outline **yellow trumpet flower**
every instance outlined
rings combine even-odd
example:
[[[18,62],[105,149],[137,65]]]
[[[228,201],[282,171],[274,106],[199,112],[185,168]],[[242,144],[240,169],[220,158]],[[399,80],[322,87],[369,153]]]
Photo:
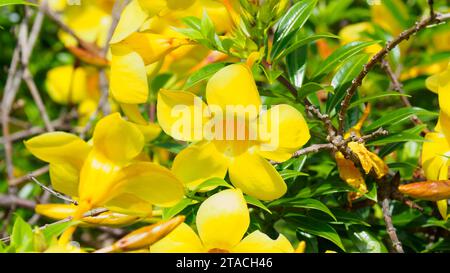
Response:
[[[439,120],[434,132],[428,133],[425,138],[428,141],[423,143],[422,158],[422,165],[426,178],[430,180],[449,180],[449,174],[448,170],[450,165],[450,63],[446,70],[430,77],[426,81],[426,85],[428,89],[438,94],[440,111]],[[446,220],[450,215],[447,214],[447,199],[437,201],[438,208],[442,217]]]
[[[57,132],[47,133],[33,138],[25,142],[26,147],[33,155],[46,162],[50,162],[50,171],[51,181],[54,189],[79,200],[76,211],[72,215],[74,219],[80,219],[86,211],[98,207],[105,207],[114,212],[144,217],[151,214],[153,204],[159,206],[165,207],[174,205],[183,197],[184,193],[183,185],[170,171],[163,167],[153,163],[139,160],[144,146],[144,136],[136,125],[121,118],[119,113],[115,113],[101,119],[95,128],[92,147],[77,136],[63,132]]]
[[[191,227],[183,223],[161,240],[150,246],[150,252],[159,253],[171,253],[175,252],[182,253],[195,252],[226,253],[230,252],[241,253],[293,253],[294,249],[289,241],[281,233],[276,240],[273,240],[263,233],[259,231],[255,231],[244,237],[250,223],[250,218],[247,204],[242,193],[239,189],[228,189],[215,194],[208,198],[201,204],[196,216],[196,225],[198,232],[198,236]]]
[[[292,106],[284,104],[274,106],[267,111],[260,113],[261,102],[257,88],[250,69],[245,64],[232,64],[218,71],[207,83],[206,94],[207,105],[200,98],[189,92],[181,91],[160,90],[158,95],[157,110],[158,121],[162,129],[174,138],[180,140],[194,142],[176,156],[172,168],[173,172],[190,188],[194,188],[206,180],[215,177],[224,178],[228,170],[231,183],[247,194],[262,200],[275,200],[286,193],[286,184],[276,170],[265,158],[279,162],[283,162],[291,158],[292,154],[307,142],[310,138],[309,129],[301,113]],[[187,113],[181,119],[175,114],[181,108]],[[209,128],[214,132],[202,134]],[[237,111],[226,111],[231,107]],[[182,125],[186,117],[188,122]],[[251,110],[246,112],[243,108]],[[266,132],[263,128],[269,128]]]

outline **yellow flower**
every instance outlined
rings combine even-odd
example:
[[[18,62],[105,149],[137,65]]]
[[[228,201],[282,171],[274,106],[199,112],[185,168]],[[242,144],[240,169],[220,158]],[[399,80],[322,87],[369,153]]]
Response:
[[[427,133],[425,138],[427,141],[423,143],[422,158],[422,167],[428,180],[448,180],[449,176],[448,169],[450,165],[450,83],[450,64],[445,71],[430,77],[426,80],[426,85],[428,89],[438,94],[439,99],[440,113],[439,120],[434,132]],[[437,201],[438,208],[443,218],[446,219],[450,216],[447,214],[447,199]]]
[[[335,158],[339,172],[340,177],[358,192],[349,194],[349,199],[352,200],[359,198],[368,192],[366,183],[360,171],[350,159],[346,159],[341,152],[335,152]],[[369,173],[373,170],[376,175],[379,179],[385,176],[388,172],[388,168],[385,162],[375,154],[369,151],[364,145],[364,144],[352,141],[348,143],[348,146],[359,159],[362,167],[367,175]],[[362,116],[355,126],[354,126],[346,133],[344,137],[347,138],[353,135],[357,137],[361,137],[360,131],[371,110],[370,104],[368,104]]]
[[[106,207],[112,211],[131,215],[146,216],[151,214],[153,204],[164,207],[176,204],[184,195],[183,185],[170,171],[154,163],[138,160],[144,146],[144,136],[136,125],[122,119],[119,114],[115,113],[104,118],[99,121],[94,131],[92,147],[77,136],[62,132],[55,132],[43,134],[25,142],[27,149],[34,155],[40,159],[50,163],[50,175],[53,188],[58,191],[77,199],[79,204],[72,216],[76,219],[80,219],[86,211],[98,207]]]
[[[292,245],[284,236],[280,234],[277,240],[273,240],[263,233],[259,231],[255,231],[244,237],[250,222],[248,207],[241,191],[237,189],[231,189],[222,191],[211,196],[201,204],[196,216],[196,226],[198,231],[198,235],[186,224],[182,224],[161,240],[157,242],[150,247],[150,251],[158,253],[169,253],[176,252],[180,253],[193,252],[213,252],[257,253],[295,252]]]
[[[48,72],[46,80],[46,87],[50,97],[52,98],[52,100],[60,104],[77,104],[86,99],[88,95],[87,84],[88,80],[88,76],[86,71],[84,68],[80,67],[75,68],[71,65],[67,65],[58,67],[52,69]]]
[[[260,113],[261,102],[257,88],[250,69],[244,64],[234,64],[221,69],[208,81],[206,89],[206,99],[209,106],[191,92],[162,90],[158,93],[157,113],[159,124],[166,133],[179,140],[195,142],[176,156],[172,168],[173,172],[190,188],[194,188],[206,180],[215,177],[224,178],[228,170],[232,184],[247,194],[262,200],[272,200],[280,197],[286,193],[286,185],[281,177],[272,165],[265,158],[281,162],[290,159],[293,153],[306,143],[310,139],[309,129],[301,113],[291,106],[285,104],[273,106],[270,110]],[[173,115],[180,107],[187,111],[187,117],[191,122],[187,124],[180,124],[180,118]],[[255,109],[246,113],[239,111],[239,107]],[[202,134],[208,127],[213,130],[212,135]],[[236,112],[226,111],[230,107],[235,107]],[[213,115],[216,111],[224,113],[223,115]],[[196,114],[200,112],[200,120]],[[274,114],[278,114],[277,118],[273,118]],[[263,128],[269,128],[266,133]],[[241,133],[241,138],[235,135]]]

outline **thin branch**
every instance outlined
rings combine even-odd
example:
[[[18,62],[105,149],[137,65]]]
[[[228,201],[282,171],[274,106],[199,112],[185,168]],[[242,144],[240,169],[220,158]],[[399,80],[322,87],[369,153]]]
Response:
[[[391,41],[387,42],[385,46],[370,59],[369,62],[364,65],[362,71],[358,75],[352,82],[351,86],[346,90],[346,94],[341,104],[341,108],[338,114],[339,127],[338,130],[339,134],[343,135],[345,117],[352,98],[356,92],[358,87],[361,86],[363,80],[367,75],[375,66],[378,63],[393,49],[404,40],[407,40],[421,30],[434,23],[442,19],[442,18],[433,13],[433,15],[426,18],[418,22],[416,22],[414,26],[404,31],[398,36]]]
[[[47,131],[51,132],[55,130],[54,127],[51,122],[42,99],[28,67],[24,68],[23,78],[34,100],[43,120]]]
[[[14,204],[19,207],[28,209],[33,210],[34,210],[36,203],[32,201],[25,199],[23,199],[13,195],[0,195],[0,207],[5,207],[9,208],[12,204]]]
[[[404,253],[404,251],[401,243],[398,238],[395,227],[393,225],[392,220],[392,216],[390,210],[390,200],[388,197],[384,197],[381,202],[383,215],[386,226],[387,232],[392,242],[394,249],[397,253]]]
[[[333,144],[329,143],[325,143],[323,144],[314,144],[312,145],[297,151],[292,155],[292,158],[296,158],[301,156],[304,155],[312,153],[316,153],[323,150],[331,150],[335,149],[335,146]],[[271,160],[271,164],[275,165],[280,164],[280,162],[272,161]]]
[[[10,185],[15,186],[17,186],[25,182],[29,181],[29,176],[38,177],[49,172],[49,165],[42,167],[32,172],[27,175],[20,177],[14,179],[10,181]]]
[[[315,116],[324,123],[330,137],[331,136],[335,136],[336,134],[336,129],[333,125],[331,121],[331,118],[326,114],[322,114],[318,108],[309,102],[309,100],[305,98],[303,102],[304,102],[305,108],[307,112],[314,116]],[[297,90],[285,77],[281,75],[277,79],[280,83],[284,85],[295,98],[297,98]]]
[[[34,182],[39,185],[42,189],[50,193],[56,197],[67,202],[71,203],[75,205],[78,205],[78,202],[68,197],[67,197],[60,193],[47,186],[46,186],[40,182],[33,176],[30,174],[28,177]]]
[[[31,136],[32,136],[46,132],[46,129],[41,126],[33,126],[33,127],[22,130],[9,135],[9,141],[13,142],[16,141],[27,138]],[[61,130],[69,130],[72,128],[66,124],[67,120],[69,119],[69,120],[77,116],[74,112],[73,114],[69,114],[68,116],[61,117],[53,121],[51,121],[52,126],[56,129]],[[5,139],[4,137],[0,137],[0,144],[4,144],[5,143]]]

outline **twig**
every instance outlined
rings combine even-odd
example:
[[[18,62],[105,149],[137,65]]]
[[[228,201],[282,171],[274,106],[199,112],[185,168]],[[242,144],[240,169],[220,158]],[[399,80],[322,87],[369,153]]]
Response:
[[[112,10],[112,19],[110,28],[109,28],[105,43],[102,49],[102,53],[105,57],[107,53],[109,48],[109,44],[111,40],[115,30],[119,22],[123,9],[129,4],[130,0],[116,0]]]
[[[382,69],[383,69],[388,76],[392,84],[393,89],[399,93],[401,94],[405,94],[404,90],[403,89],[403,85],[402,85],[393,71],[389,63],[386,59],[382,59],[381,64]],[[424,124],[420,119],[420,118],[415,115],[411,116],[411,121],[416,125],[420,125]],[[412,105],[409,100],[406,96],[402,96],[400,97],[404,105],[408,107],[412,107]],[[426,127],[422,130],[424,134],[429,132],[428,128],[427,129]]]
[[[292,155],[292,158],[296,158],[310,153],[316,153],[323,150],[331,150],[335,149],[335,146],[333,144],[329,143],[325,143],[323,144],[314,144],[312,145],[297,151]],[[280,164],[280,162],[271,161],[271,164],[275,165]]]
[[[10,181],[10,185],[15,186],[17,186],[29,180],[30,179],[29,176],[37,177],[42,175],[48,172],[49,170],[49,166],[47,165],[32,172],[27,175],[20,177],[14,179]]]
[[[31,136],[46,132],[46,129],[40,126],[33,126],[33,127],[19,131],[9,135],[9,141],[13,142],[16,141],[27,138]],[[51,121],[52,126],[56,129],[61,130],[68,130],[72,128],[66,124],[67,118],[71,119],[72,118],[77,116],[73,114],[66,117],[61,117],[53,121]],[[6,142],[5,141],[4,137],[0,137],[0,144],[4,144]]]
[[[392,242],[394,249],[397,253],[404,253],[404,251],[401,243],[398,238],[395,227],[393,225],[392,220],[392,216],[390,210],[390,200],[387,196],[381,200],[382,205],[382,210],[384,219],[386,226],[387,232]]]
[[[315,116],[324,123],[330,137],[331,136],[335,136],[336,134],[336,129],[333,125],[330,118],[327,114],[322,114],[318,108],[309,102],[309,100],[305,98],[303,101],[305,106],[306,111],[312,115]],[[297,98],[297,90],[285,77],[281,75],[277,79],[280,83],[284,85],[295,98]]]
[[[56,13],[49,7],[48,3],[42,3],[40,6],[40,10],[42,11],[53,21],[65,32],[72,36],[78,43],[80,46],[89,51],[95,55],[98,55],[100,52],[99,48],[94,44],[88,42],[84,40],[76,34],[74,30],[64,23],[64,22],[57,13]]]
[[[24,69],[23,78],[37,106],[45,125],[47,131],[51,132],[55,130],[51,122],[39,92],[31,74],[27,66]]]
[[[369,62],[364,65],[362,71],[358,75],[352,82],[351,86],[346,90],[346,94],[341,104],[341,108],[338,114],[338,123],[339,121],[338,133],[342,135],[343,133],[345,116],[349,106],[352,98],[356,92],[358,87],[361,86],[363,80],[367,75],[375,66],[378,63],[394,48],[403,41],[409,39],[410,37],[431,24],[443,19],[434,13],[432,15],[418,22],[412,27],[404,31],[398,36],[391,41],[387,42],[385,46],[370,59]]]
[[[60,199],[71,203],[75,205],[78,205],[78,202],[68,197],[67,197],[60,193],[43,184],[37,180],[34,176],[30,175],[29,174],[29,179],[30,179],[37,184],[44,190],[50,193],[56,197]]]
[[[12,195],[0,195],[0,207],[8,207],[8,208],[13,204],[17,205],[16,206],[32,210],[34,210],[36,203],[30,200],[20,198],[16,196]]]

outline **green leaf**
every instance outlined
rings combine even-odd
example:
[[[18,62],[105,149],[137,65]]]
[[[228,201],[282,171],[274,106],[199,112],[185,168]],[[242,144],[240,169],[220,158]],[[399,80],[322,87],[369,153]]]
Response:
[[[302,46],[289,54],[286,59],[287,70],[289,77],[290,82],[297,88],[299,88],[302,86],[306,70],[307,62],[307,46]]]
[[[184,89],[188,89],[203,81],[207,80],[211,77],[218,71],[228,65],[228,63],[214,63],[206,66],[202,68],[190,75],[186,82],[184,86]]]
[[[279,53],[290,41],[294,36],[299,29],[304,25],[312,13],[317,2],[317,0],[305,0],[296,3],[282,16],[278,22],[274,35],[274,42],[271,54],[272,61]]]
[[[14,5],[25,5],[38,6],[37,4],[28,2],[29,1],[19,0],[0,0],[0,8],[1,6]]]
[[[188,198],[184,198],[178,203],[172,207],[171,208],[163,209],[163,213],[162,216],[163,220],[167,220],[173,217],[182,211],[189,206],[195,203],[195,201]]]
[[[309,95],[318,91],[324,90],[324,91],[332,93],[334,92],[334,90],[332,86],[328,86],[322,85],[314,82],[310,82],[305,84],[300,88],[298,90],[298,99],[301,100],[308,96]]]
[[[49,243],[51,242],[52,238],[57,237],[63,233],[66,229],[79,223],[79,221],[66,221],[68,222],[56,223],[50,224],[41,230],[46,242]]]
[[[273,59],[275,61],[284,57],[293,52],[299,48],[309,44],[320,39],[327,38],[331,38],[338,39],[341,37],[331,34],[326,33],[324,34],[317,34],[306,36],[300,35],[302,36],[298,36],[294,42]],[[288,55],[287,59],[291,58]]]
[[[262,209],[271,214],[273,213],[259,200],[251,196],[245,195],[245,199],[247,203],[253,205]]]
[[[410,141],[419,142],[424,142],[425,140],[422,136],[408,133],[406,132],[401,132],[399,133],[394,134],[384,137],[382,137],[367,144],[367,146],[376,146],[388,144],[393,143],[398,143]]]
[[[358,106],[363,103],[370,102],[374,101],[380,98],[396,96],[401,96],[410,97],[410,95],[404,94],[402,94],[398,92],[384,92],[386,93],[377,94],[370,96],[364,97],[355,101],[352,103],[350,105],[348,109],[351,109]]]
[[[325,213],[331,217],[336,221],[337,220],[335,216],[329,209],[326,205],[319,201],[315,199],[298,199],[287,203],[289,207],[312,209],[324,212]]]
[[[366,42],[352,42],[345,45],[341,47],[335,51],[321,63],[313,74],[313,79],[319,79],[324,76],[330,72],[336,67],[347,60],[351,57],[357,54],[363,50],[367,47],[371,45],[379,43],[379,41],[370,41]],[[359,67],[360,72],[363,67]]]
[[[201,19],[197,17],[193,16],[189,16],[181,19],[182,22],[189,27],[195,30],[200,31],[201,31]]]
[[[363,227],[359,226],[360,227],[350,227],[348,231],[349,238],[351,239],[354,245],[358,249],[360,253],[386,253],[388,252],[386,248],[383,243],[376,238],[372,233]]]
[[[408,119],[414,115],[421,116],[437,116],[438,114],[421,108],[415,107],[407,107],[399,109],[393,111],[384,113],[381,118],[373,122],[363,130],[366,132],[376,129],[388,124],[390,126],[401,122]]]
[[[233,186],[232,186],[224,180],[220,178],[211,178],[202,183],[194,189],[191,193],[192,194],[204,188],[212,187],[216,187],[220,186],[228,188],[233,188]]]
[[[16,252],[23,252],[32,251],[33,249],[33,240],[34,236],[33,234],[32,227],[19,216],[16,216],[16,219],[13,228],[11,238],[11,245],[15,245]]]
[[[279,173],[283,179],[284,180],[290,179],[291,178],[295,178],[299,176],[310,176],[306,173],[304,173],[299,171],[287,169],[280,171]]]
[[[203,12],[203,15],[201,21],[201,32],[203,35],[205,37],[212,40],[213,38],[214,40],[215,30],[214,25],[212,21],[208,15],[208,14],[205,9]]]
[[[340,248],[345,251],[345,249],[339,236],[335,229],[333,227],[326,223],[307,216],[295,214],[285,214],[288,221],[292,222],[297,225],[298,229],[303,231],[329,240],[335,244]]]
[[[348,212],[344,210],[337,208],[332,208],[330,209],[337,219],[338,220],[334,223],[336,224],[357,225],[363,225],[369,227],[371,225],[366,222],[354,212]]]
[[[345,97],[346,91],[349,86],[354,78],[359,74],[362,69],[363,65],[367,62],[368,58],[368,54],[359,54],[348,59],[341,67],[334,76],[331,83],[334,88],[335,92],[333,96],[327,101],[326,110],[329,114],[343,99]]]
[[[308,198],[316,196],[325,195],[340,192],[345,192],[354,191],[351,187],[344,183],[339,181],[334,182],[330,182],[326,181],[328,182],[320,182],[315,185],[306,186],[300,190],[299,191],[296,196],[298,198]]]

